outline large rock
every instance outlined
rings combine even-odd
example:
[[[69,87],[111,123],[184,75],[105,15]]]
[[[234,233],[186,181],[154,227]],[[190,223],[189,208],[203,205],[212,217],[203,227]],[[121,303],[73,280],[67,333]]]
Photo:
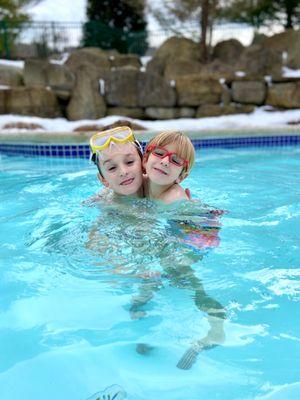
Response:
[[[56,97],[52,91],[48,89],[41,87],[27,87],[25,88],[13,88],[7,91],[7,98],[6,102],[7,106],[7,113],[13,114],[28,115],[33,115],[41,117],[45,117],[49,118],[60,117],[61,113]]]
[[[21,86],[24,84],[23,81],[23,73],[22,69],[10,66],[2,65],[0,65],[0,85],[15,86]]]
[[[155,52],[153,56],[154,59],[158,58],[167,60],[168,59],[172,59],[174,60],[179,59],[192,60],[196,60],[200,61],[201,57],[200,56],[200,49],[199,44],[189,39],[180,37],[171,37],[164,42]]]
[[[0,114],[6,114],[7,110],[6,112],[6,102],[7,94],[6,96],[7,90],[5,89],[6,90],[1,89],[3,90],[0,89]]]
[[[197,74],[193,75],[190,75],[178,78],[176,82],[176,87],[178,98],[178,105],[183,106],[198,106],[207,103],[215,104],[221,101],[222,90],[222,86],[219,81],[213,80],[203,80],[202,77]]]
[[[146,115],[148,118],[161,120],[167,119],[188,118],[193,118],[195,115],[196,110],[194,108],[186,107],[178,108],[156,107],[147,107],[145,111]]]
[[[250,104],[261,105],[264,103],[266,96],[266,85],[265,81],[234,81],[232,84],[232,100],[238,103]]]
[[[281,52],[286,51],[291,47],[297,46],[298,43],[299,45],[300,37],[300,30],[288,29],[282,32],[268,37],[268,36],[262,41],[263,45],[270,47],[274,50],[276,50]]]
[[[179,59],[180,60],[168,61],[165,68],[164,75],[165,79],[170,80],[175,80],[179,77],[187,75],[196,75],[196,74],[204,80],[214,80],[225,79],[226,82],[230,82],[234,79],[235,75],[234,67],[229,64],[225,64],[217,59],[212,62],[207,64],[202,64],[197,61],[190,61]]]
[[[117,68],[111,71],[107,75],[105,83],[105,97],[107,105],[111,106],[126,107],[139,107],[138,96],[138,84],[139,78],[142,73],[134,68],[128,67],[124,67],[122,68]]]
[[[196,113],[196,108],[190,107],[177,107],[176,110],[176,118],[194,118]]]
[[[225,84],[222,85],[221,103],[224,106],[226,106],[230,104],[232,99],[231,98],[231,91],[229,87]]]
[[[282,65],[282,59],[281,54],[274,50],[270,48],[260,45],[252,45],[244,50],[241,56],[238,61],[237,66],[238,69],[244,72],[248,75],[254,77],[262,77],[268,75],[277,75],[281,73]]]
[[[264,44],[265,40],[268,39],[268,36],[264,34],[256,32],[254,32],[253,39],[251,45],[259,45]]]
[[[178,79],[177,78],[177,77],[186,75],[199,73],[201,69],[202,65],[199,61],[189,60],[179,59],[174,62],[174,60],[167,60],[164,71],[164,78],[169,81]]]
[[[286,65],[291,68],[296,69],[300,68],[300,30],[288,29],[281,33],[272,36],[265,39],[262,43],[264,47],[271,49],[280,53],[287,52],[287,58]]]
[[[26,86],[37,86],[50,87],[57,96],[65,100],[69,99],[70,95],[75,83],[75,75],[64,65],[50,63],[46,61],[42,60],[34,60],[30,59],[25,61],[24,78]]]
[[[155,74],[160,76],[163,77],[165,72],[165,69],[167,61],[163,58],[153,58],[147,63],[146,68],[146,72],[150,74]]]
[[[64,99],[68,99],[75,84],[75,76],[66,66],[58,64],[49,63],[46,70],[47,80],[48,84],[57,96]]]
[[[179,77],[187,75],[194,75],[196,74],[204,80],[216,80],[223,79],[229,83],[235,78],[235,71],[234,66],[229,65],[217,60],[206,64],[202,64],[197,61],[189,61],[180,59],[175,61],[168,61],[165,68],[164,73],[165,79],[170,81],[175,80]]]
[[[174,88],[170,86],[169,82],[168,82],[159,76],[151,74],[144,73],[140,73],[139,75],[137,91],[138,91],[138,105],[141,107],[173,107],[176,103],[176,94]]]
[[[235,71],[234,66],[228,64],[222,63],[222,62],[218,60],[214,60],[213,62],[202,65],[202,67],[198,75],[204,80],[220,80],[220,79],[224,80],[228,83],[229,83],[233,80],[234,80],[235,75]]]
[[[203,105],[198,108],[196,114],[196,118],[212,117],[219,116],[223,116],[237,114],[246,113],[250,113],[254,110],[254,106],[235,104],[237,103],[232,103],[227,105],[207,104]]]
[[[296,83],[289,82],[291,83],[283,83],[273,84],[268,88],[268,92],[267,96],[266,103],[275,107],[282,108],[288,108],[286,109],[294,108],[300,108],[300,82],[294,82]]]
[[[110,69],[110,65],[109,56],[105,51],[99,48],[95,48],[91,47],[89,48],[83,48],[72,52],[65,64],[69,68],[71,72],[76,73],[78,68],[85,65],[89,65],[96,69],[100,71],[106,71]]]
[[[139,70],[140,69],[142,65],[139,56],[134,54],[117,54],[115,55],[111,55],[109,58],[111,68],[117,68],[130,66]]]
[[[300,38],[299,40],[297,48],[296,46],[289,49],[287,57],[286,65],[290,68],[293,69],[300,69]]]
[[[199,61],[201,60],[200,49],[199,45],[193,41],[189,39],[177,37],[171,37],[164,42],[156,51],[153,56],[152,60],[148,63],[146,68],[147,72],[151,73],[155,73],[160,75],[164,75],[165,67],[170,61],[174,62],[174,60]]]
[[[73,90],[71,99],[67,107],[67,116],[69,120],[92,119],[97,119],[105,116],[106,112],[106,106],[103,98],[100,93],[99,82],[97,78],[98,74],[98,71],[90,66],[82,66],[77,69],[75,86]]]
[[[48,61],[44,60],[29,59],[25,61],[24,72],[24,77],[25,85],[29,87],[34,86],[39,86],[46,87],[48,84],[47,75],[47,71]]]
[[[222,62],[229,64],[236,63],[236,62],[240,56],[244,48],[244,47],[238,40],[234,39],[231,39],[223,41],[217,43],[213,50],[213,58],[216,59],[220,60]]]

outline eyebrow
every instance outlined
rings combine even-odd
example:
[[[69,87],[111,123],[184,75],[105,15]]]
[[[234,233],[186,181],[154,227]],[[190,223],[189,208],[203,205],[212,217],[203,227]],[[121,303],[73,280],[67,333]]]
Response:
[[[103,164],[104,165],[109,162],[115,162],[111,159],[108,159],[104,161]],[[130,156],[135,156],[135,154],[133,153],[128,153],[123,156],[127,157]]]

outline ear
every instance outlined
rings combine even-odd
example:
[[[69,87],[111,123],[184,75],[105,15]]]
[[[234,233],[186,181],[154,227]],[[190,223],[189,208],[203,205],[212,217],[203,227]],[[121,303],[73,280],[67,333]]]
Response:
[[[149,157],[144,156],[142,160],[142,171],[145,175],[146,171],[146,166],[148,158]]]
[[[99,180],[104,186],[109,187],[109,184],[105,179],[99,172],[97,175],[97,176]]]

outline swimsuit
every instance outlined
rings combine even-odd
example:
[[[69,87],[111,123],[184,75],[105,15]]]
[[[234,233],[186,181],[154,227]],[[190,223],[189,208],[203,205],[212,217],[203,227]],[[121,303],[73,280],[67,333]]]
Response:
[[[189,189],[187,187],[185,190],[185,193],[189,200],[191,200],[191,194]]]

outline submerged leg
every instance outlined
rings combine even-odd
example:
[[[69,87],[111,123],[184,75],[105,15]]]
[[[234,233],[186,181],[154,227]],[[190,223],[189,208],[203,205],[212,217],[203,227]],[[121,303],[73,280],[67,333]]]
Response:
[[[208,295],[205,291],[201,281],[198,277],[196,277],[192,268],[188,265],[179,265],[175,268],[168,268],[168,276],[173,285],[177,287],[195,290],[195,304],[199,310],[207,313],[207,319],[210,326],[209,330],[206,336],[196,342],[186,351],[177,364],[177,367],[181,369],[190,369],[197,359],[198,354],[204,350],[209,350],[223,343],[225,339],[224,326],[224,321],[226,318],[226,313],[224,307],[216,300]]]
[[[132,304],[129,311],[132,319],[139,319],[145,316],[147,312],[141,308],[145,305],[153,298],[154,292],[160,290],[161,284],[157,282],[149,282],[142,284],[139,288],[139,294],[132,297]],[[137,343],[136,348],[136,352],[142,355],[148,355],[154,348],[146,343]]]
[[[160,282],[154,281],[156,282],[144,282],[140,285],[139,290],[139,294],[135,296],[132,297],[132,303],[130,307],[130,314],[132,319],[138,319],[144,317],[147,313],[141,308],[145,305],[153,298],[155,292],[159,290],[161,286]]]
[[[205,337],[195,342],[183,355],[177,364],[178,368],[186,370],[191,368],[196,361],[198,356],[201,352],[205,350],[209,350],[223,343],[225,339],[224,328],[223,330],[224,319],[217,317],[213,317],[209,314],[208,319],[210,325],[210,329]]]

